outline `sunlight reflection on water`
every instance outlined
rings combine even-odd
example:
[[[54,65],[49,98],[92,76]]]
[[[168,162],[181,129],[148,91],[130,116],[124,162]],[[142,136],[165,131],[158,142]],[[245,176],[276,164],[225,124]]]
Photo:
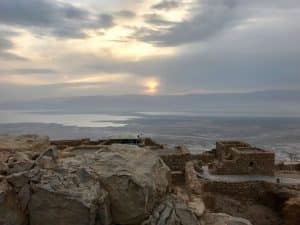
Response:
[[[126,121],[130,120],[137,117],[129,116],[110,115],[104,114],[68,114],[50,113],[52,112],[45,113],[22,111],[0,111],[0,124],[17,123],[48,123],[61,124],[65,126],[91,127],[123,127],[127,125]]]

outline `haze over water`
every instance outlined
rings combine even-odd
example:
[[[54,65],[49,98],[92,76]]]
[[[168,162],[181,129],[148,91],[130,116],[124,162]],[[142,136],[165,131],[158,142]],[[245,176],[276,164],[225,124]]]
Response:
[[[228,116],[205,116],[195,113],[173,112],[154,112],[132,113],[119,115],[115,114],[87,113],[37,112],[11,111],[0,111],[0,134],[35,134],[47,135],[54,139],[86,138],[87,137],[94,139],[105,138],[113,136],[125,135],[134,137],[138,134],[142,134],[153,138],[158,142],[171,145],[185,145],[193,152],[198,152],[214,148],[215,142],[219,140],[241,140],[246,141],[254,145],[275,151],[277,160],[288,160],[287,152],[300,152],[300,118],[262,117]]]

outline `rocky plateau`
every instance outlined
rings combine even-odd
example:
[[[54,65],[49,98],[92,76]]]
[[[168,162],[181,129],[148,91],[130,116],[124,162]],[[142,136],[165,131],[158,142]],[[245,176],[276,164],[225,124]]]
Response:
[[[190,154],[187,149],[180,147],[172,149],[149,140],[144,140],[135,144],[120,144],[113,141],[107,142],[85,140],[51,141],[47,138],[34,135],[25,136],[0,136],[0,225],[252,225],[300,225],[300,185],[287,185],[262,182],[247,184],[238,184],[244,189],[232,189],[232,184],[211,182],[198,176],[199,164],[208,164],[211,159],[210,153],[195,155]]]

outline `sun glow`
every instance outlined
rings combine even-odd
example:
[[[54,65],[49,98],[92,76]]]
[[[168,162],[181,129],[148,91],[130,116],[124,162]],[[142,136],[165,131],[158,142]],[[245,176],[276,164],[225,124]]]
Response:
[[[65,83],[75,84],[92,83],[102,83],[115,82],[119,82],[125,79],[128,79],[130,76],[126,74],[113,74],[109,75],[99,75],[89,76],[77,79],[70,80]]]
[[[153,78],[151,79],[149,79],[145,81],[144,86],[146,88],[145,92],[148,94],[156,94],[158,91],[160,84],[158,80]]]
[[[41,77],[38,75],[30,75],[32,76],[24,75],[19,75],[18,74],[14,75],[4,76],[0,77],[0,83],[12,84],[21,85],[29,85],[34,86],[45,85],[68,84],[80,85],[87,84],[91,84],[95,85],[97,84],[118,83],[130,78],[130,74],[108,74],[110,75],[102,74],[85,76],[80,78],[74,79],[69,79],[71,78],[67,75],[57,76],[55,78],[51,77]]]

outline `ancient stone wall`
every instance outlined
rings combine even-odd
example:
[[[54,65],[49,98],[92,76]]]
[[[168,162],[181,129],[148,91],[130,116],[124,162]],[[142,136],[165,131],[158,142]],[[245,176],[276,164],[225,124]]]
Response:
[[[266,207],[270,209],[279,216],[283,221],[283,225],[298,225],[300,221],[299,212],[299,199],[297,199],[299,187],[295,186],[283,186],[279,184],[275,184],[269,183],[262,181],[240,182],[233,183],[229,182],[221,182],[205,180],[201,179],[202,189],[206,195],[211,193],[211,196],[221,195],[223,199],[226,196],[239,202],[245,205],[250,205],[255,204],[260,205]],[[210,207],[214,204],[212,199],[204,197],[206,205]],[[256,218],[251,217],[253,220],[256,221]],[[240,212],[241,208],[236,211]],[[270,223],[273,225],[274,223]]]
[[[198,177],[194,161],[186,164],[185,174],[186,186],[191,193],[201,195],[205,203],[206,207],[212,210],[216,210],[221,209],[227,213],[249,219],[253,224],[264,225],[277,225],[282,224],[283,220],[285,225],[294,225],[299,224],[299,211],[293,209],[300,202],[289,200],[295,198],[298,189],[300,188],[296,186],[285,186],[278,184],[269,183],[262,181],[236,182],[223,182],[204,179]],[[258,219],[256,215],[261,215]]]
[[[257,200],[259,195],[260,188],[263,184],[265,182],[260,181],[250,182],[218,182],[220,181],[199,180],[199,182],[201,182],[203,186],[203,192],[213,192],[221,194],[230,196],[236,198],[240,200],[244,199],[245,200]]]
[[[190,156],[190,160],[193,160],[200,161],[204,164],[212,163],[215,158],[215,155],[209,152],[203,152],[205,153],[197,154],[191,154]]]
[[[51,143],[51,145],[55,146],[60,150],[64,149],[68,147],[76,147],[87,144],[91,144],[91,140],[89,139],[79,139],[75,140],[53,140],[49,143]]]
[[[169,149],[168,148],[156,149],[154,152],[158,153],[165,163],[171,170],[172,180],[172,184],[175,185],[182,185],[190,181],[186,181],[187,177],[189,180],[190,178],[188,174],[190,173],[185,171],[187,167],[185,166],[188,164],[193,163],[192,161],[202,162],[200,163],[205,164],[211,163],[214,159],[215,155],[209,152],[198,154],[191,154],[186,148],[182,147],[175,147],[177,148]],[[195,188],[198,189],[200,192],[200,188]],[[196,177],[196,174],[193,176]],[[198,178],[193,178],[196,179]]]
[[[272,152],[253,147],[252,147],[246,143],[240,142],[217,142],[216,154],[217,156],[218,162],[214,164],[214,169],[210,172],[217,174],[245,174],[266,175],[273,176],[275,169],[275,154]]]
[[[162,155],[161,157],[168,167],[173,171],[184,171],[185,165],[185,164],[189,159],[189,155],[179,155],[175,154],[173,155]]]
[[[244,153],[242,152],[236,151],[232,151],[232,159],[224,159],[221,163],[220,167],[217,167],[215,171],[213,172],[216,174],[251,174],[270,175],[270,176],[274,175],[275,165],[275,157],[273,153],[265,152]]]
[[[102,145],[123,144],[137,145],[143,147],[150,147],[154,148],[159,149],[163,148],[163,146],[153,141],[152,139],[148,138],[117,138],[107,139],[91,140],[88,138],[83,138],[85,139],[80,139],[60,140],[53,140],[51,141],[51,145],[55,146],[60,150],[67,149],[65,148],[72,147],[89,146]]]
[[[215,155],[209,152],[202,153],[198,154],[192,154],[187,150],[183,148],[184,149],[176,149],[166,150],[162,149],[158,151],[160,156],[172,171],[180,171],[184,172],[186,163],[190,161],[200,161],[204,164],[212,163],[215,158]]]
[[[286,164],[282,163],[278,164],[274,167],[276,167],[276,170],[280,170],[293,171],[300,171],[300,162],[298,163],[294,163]]]
[[[218,160],[222,161],[224,158],[224,157],[230,149],[230,148],[235,147],[235,148],[246,147],[252,147],[248,144],[243,142],[237,141],[221,141],[216,143],[216,156]]]
[[[272,206],[272,203],[268,200],[265,201],[264,202],[263,197],[264,193],[269,192],[274,192],[282,186],[281,184],[272,184],[262,181],[235,182],[215,181],[201,178],[196,174],[198,173],[195,169],[195,163],[191,161],[186,164],[185,174],[187,187],[194,193],[200,194],[207,192],[216,193],[229,196],[235,198],[239,200],[252,201],[262,201],[266,204],[270,203]],[[293,185],[289,187],[293,190]]]
[[[240,201],[251,202],[255,202],[263,205],[273,209],[273,210],[280,211],[282,210],[284,204],[289,198],[294,197],[299,189],[299,186],[295,185],[291,185],[285,186],[281,184],[270,183],[263,181],[234,182],[223,182],[200,179],[202,186],[202,191],[207,192],[216,193],[231,197]]]

